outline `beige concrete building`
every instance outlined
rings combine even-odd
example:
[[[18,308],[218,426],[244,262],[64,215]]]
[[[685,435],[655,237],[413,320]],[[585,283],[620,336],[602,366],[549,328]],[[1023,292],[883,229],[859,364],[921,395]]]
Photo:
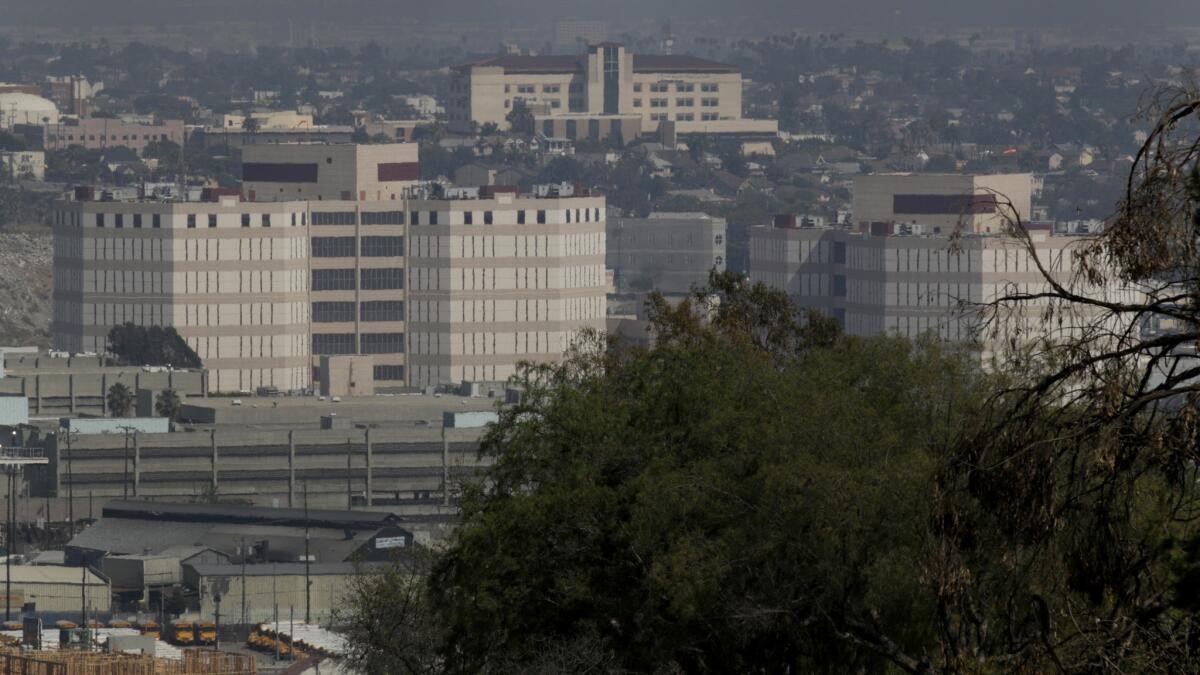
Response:
[[[603,197],[565,197],[535,198],[499,192],[479,199],[430,199],[409,201],[408,367],[411,386],[460,381],[501,382],[515,373],[519,361],[557,361],[585,329],[604,330],[606,313],[605,234],[606,209]]]
[[[724,271],[726,254],[726,220],[702,213],[653,213],[647,218],[613,218],[608,223],[606,258],[608,268],[614,271],[616,288],[619,293],[658,290],[666,294],[688,294],[693,287],[706,283],[711,270]]]
[[[311,384],[309,329],[308,213],[304,202],[245,203],[229,196],[218,202],[59,202],[54,212],[55,283],[52,333],[56,350],[104,353],[110,327],[123,323],[174,326],[200,357],[209,372],[209,391],[242,391],[270,385],[282,390],[306,388]]]
[[[951,234],[961,222],[965,232],[981,234],[1000,233],[1005,230],[1004,217],[1013,215],[1003,204],[1009,201],[1023,220],[1030,219],[1033,185],[1032,174],[975,175],[902,173],[855,176],[854,183],[853,218],[861,229],[890,224],[919,224],[930,234]]]
[[[61,149],[73,146],[80,146],[92,150],[116,147],[127,147],[142,155],[147,145],[153,142],[169,141],[180,145],[184,142],[185,130],[183,120],[164,120],[154,124],[111,118],[83,118],[79,119],[64,119],[61,123],[51,122],[41,127],[43,147],[47,149]]]
[[[785,227],[754,228],[750,243],[750,279],[787,291],[802,306],[820,309],[838,319],[848,334],[867,336],[893,333],[912,338],[927,332],[949,341],[980,342],[985,356],[995,352],[1009,339],[1068,337],[1092,319],[1088,316],[1068,316],[1051,324],[1043,323],[1041,313],[1045,304],[1028,303],[1023,311],[1006,316],[1000,336],[981,332],[979,306],[1012,292],[1035,293],[1049,288],[1023,242],[1005,235],[969,234],[954,243],[948,235],[883,235],[818,228]],[[1137,301],[1136,291],[1117,285],[1095,289],[1076,282],[1072,249],[1087,243],[1082,236],[1053,236],[1041,230],[1033,233],[1036,255],[1058,282],[1086,294],[1114,300]]]
[[[523,101],[534,114],[550,117],[567,114],[584,117],[582,128],[588,128],[587,118],[596,118],[595,133],[613,133],[598,123],[601,117],[639,115],[643,132],[655,132],[662,121],[687,123],[742,119],[742,77],[738,67],[685,55],[632,55],[622,45],[608,42],[592,45],[585,54],[533,56],[505,55],[455,67],[447,108],[452,127],[461,128],[492,123],[508,129],[507,117],[516,101]],[[542,124],[553,123],[543,118]]]
[[[364,145],[352,144],[295,143],[291,144],[262,144],[248,145],[243,148],[243,193],[248,201],[317,201],[330,200],[353,201],[394,201],[403,198],[405,189],[412,186],[419,178],[418,145],[405,143]]]
[[[229,196],[219,203],[116,202],[63,202],[56,213],[54,346],[69,352],[104,352],[110,327],[128,321],[143,325],[173,325],[196,350],[209,372],[208,390],[227,392],[269,387],[286,390],[312,387],[321,356],[370,355],[374,389],[419,387],[471,380],[500,382],[515,372],[517,361],[558,359],[583,328],[603,329],[605,312],[605,207],[603,198],[579,197],[538,198],[491,190],[482,198],[339,201],[240,202]]]

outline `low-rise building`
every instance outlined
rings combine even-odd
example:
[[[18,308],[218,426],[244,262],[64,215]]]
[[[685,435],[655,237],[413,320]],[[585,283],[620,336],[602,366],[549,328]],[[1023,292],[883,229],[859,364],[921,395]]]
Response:
[[[35,612],[42,616],[69,615],[77,620],[86,607],[89,614],[94,613],[103,615],[109,613],[112,605],[110,584],[106,579],[90,569],[50,565],[12,565],[6,569],[3,582],[11,588],[7,596],[9,607],[14,615],[22,611],[25,604],[32,604]]]
[[[62,149],[73,146],[81,146],[90,150],[100,150],[117,147],[128,147],[141,155],[149,143],[167,141],[180,145],[186,140],[183,120],[162,120],[155,123],[147,123],[140,121],[127,121],[117,118],[86,118],[64,118],[61,122],[48,124],[41,127],[42,147],[48,150]]]

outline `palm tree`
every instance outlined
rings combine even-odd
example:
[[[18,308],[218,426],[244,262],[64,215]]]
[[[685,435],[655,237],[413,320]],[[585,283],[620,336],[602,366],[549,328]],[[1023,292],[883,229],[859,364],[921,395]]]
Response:
[[[107,392],[106,401],[107,408],[113,417],[127,417],[133,402],[133,394],[126,384],[118,382],[110,386]]]
[[[155,410],[158,415],[162,416],[174,421],[180,412],[181,406],[181,401],[176,391],[172,389],[165,389],[158,396],[155,403]]]

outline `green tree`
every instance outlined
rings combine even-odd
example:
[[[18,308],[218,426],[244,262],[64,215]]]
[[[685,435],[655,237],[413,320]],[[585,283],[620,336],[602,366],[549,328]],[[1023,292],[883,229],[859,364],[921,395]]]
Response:
[[[913,671],[934,649],[934,599],[923,591],[920,571],[936,452],[948,443],[973,397],[973,379],[965,362],[932,342],[843,338],[829,318],[796,309],[784,294],[721,274],[706,291],[673,309],[658,297],[651,306],[656,344],[651,349],[590,345],[559,366],[527,367],[519,378],[522,402],[505,410],[483,441],[482,453],[493,462],[481,478],[464,486],[463,521],[430,578],[434,608],[445,632],[442,653],[450,672],[517,672],[541,663],[549,649],[586,643],[616,668],[637,672],[836,672],[885,669],[889,664]]]
[[[117,382],[110,386],[107,392],[106,399],[106,404],[111,416],[121,418],[127,416],[132,406],[133,400],[133,393],[128,386],[121,382]]]
[[[1197,672],[1200,668],[1195,596],[1200,544],[1198,451],[1200,443],[1200,368],[1194,352],[1200,337],[1200,167],[1195,123],[1200,115],[1200,91],[1178,91],[1161,98],[1159,122],[1138,155],[1125,197],[1101,236],[1079,240],[1073,252],[1071,278],[1052,275],[1017,213],[1004,203],[1013,234],[1042,272],[1040,283],[1009,289],[985,308],[985,329],[991,338],[1006,337],[1007,317],[1036,315],[1058,335],[1055,340],[1016,339],[995,365],[1007,378],[978,417],[972,419],[939,470],[927,576],[938,597],[937,627],[946,670],[996,669],[1029,672]]]
[[[110,329],[108,337],[108,351],[124,364],[141,365],[168,366],[182,368],[198,368],[202,365],[199,356],[178,333],[174,327],[141,326],[128,322]]]
[[[167,389],[160,392],[155,401],[155,410],[157,415],[168,418],[169,420],[173,421],[177,418],[182,406],[181,400],[176,391],[172,389]]]
[[[523,99],[514,99],[510,111],[506,116],[506,120],[509,124],[511,130],[515,133],[526,134],[530,135],[534,133],[534,117],[528,106]]]
[[[439,629],[433,618],[428,589],[424,581],[428,571],[429,553],[420,548],[415,555],[399,559],[381,569],[367,569],[354,576],[349,585],[349,598],[344,607],[336,612],[334,619],[348,639],[349,648],[343,656],[358,672],[421,675],[441,672],[436,648],[440,641]]]

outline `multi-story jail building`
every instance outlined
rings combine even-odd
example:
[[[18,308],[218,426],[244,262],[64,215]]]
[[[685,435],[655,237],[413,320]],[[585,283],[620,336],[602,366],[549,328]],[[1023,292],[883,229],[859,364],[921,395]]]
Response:
[[[1043,338],[1054,339],[1070,337],[1096,318],[1088,312],[1057,316],[1053,322],[1044,322],[1045,302],[1029,302],[1015,311],[1002,314],[997,324],[982,325],[982,306],[1008,294],[1048,292],[1049,285],[1037,266],[1041,264],[1055,281],[1084,295],[1134,303],[1142,298],[1136,288],[1114,283],[1101,287],[1089,286],[1076,276],[1079,271],[1073,253],[1088,240],[1077,236],[1055,236],[1044,230],[1031,231],[1032,252],[1021,239],[999,234],[968,234],[954,239],[948,234],[932,234],[923,227],[862,233],[830,228],[798,228],[790,218],[777,218],[775,226],[751,230],[749,279],[787,291],[799,305],[819,309],[838,320],[848,334],[867,336],[893,334],[914,338],[927,332],[947,341],[977,343],[986,355],[999,352],[1007,344]]]
[[[209,387],[215,391],[241,391],[271,384],[284,390],[307,387],[310,380],[308,209],[305,202],[245,203],[232,196],[213,202],[59,202],[54,213],[54,313],[52,325],[54,347],[71,352],[105,352],[110,328],[122,324],[174,326],[210,370]]]
[[[120,323],[175,326],[213,372],[208,382],[212,391],[239,391],[268,385],[287,390],[313,386],[312,370],[321,355],[369,355],[379,386],[427,386],[466,380],[499,382],[515,373],[518,362],[557,360],[584,329],[603,330],[606,309],[605,206],[603,198],[517,195],[492,189],[445,198],[402,196],[395,200],[242,202],[231,196],[219,202],[182,203],[73,201],[60,203],[56,213],[54,346],[69,351],[105,351],[108,330]]]

